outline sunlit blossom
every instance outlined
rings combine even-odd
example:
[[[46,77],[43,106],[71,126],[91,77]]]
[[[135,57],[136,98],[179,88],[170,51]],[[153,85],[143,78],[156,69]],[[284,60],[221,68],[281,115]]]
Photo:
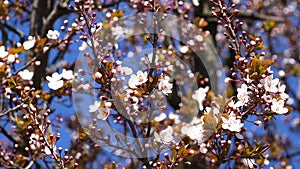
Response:
[[[162,113],[160,114],[154,118],[154,120],[160,122],[158,121],[162,121],[166,119],[166,114],[164,113]]]
[[[7,56],[8,54],[9,53],[5,50],[5,46],[0,46],[0,58],[3,58]]]
[[[192,96],[192,98],[198,102],[199,108],[201,110],[203,110],[203,101],[205,100],[207,92],[208,92],[209,88],[207,85],[205,88],[201,88],[201,87],[197,90],[195,92]]]
[[[106,120],[107,118],[110,114],[110,109],[109,108],[105,108],[101,107],[102,108],[98,108],[97,112],[98,110],[97,114],[98,112],[97,117],[97,118],[102,120]]]
[[[123,67],[124,66],[120,66],[116,69],[120,72],[121,75],[131,75],[133,72],[134,71],[130,68],[125,66]]]
[[[158,89],[162,91],[165,95],[167,95],[171,93],[172,93],[173,84],[169,82],[169,77],[167,76],[165,76],[165,78],[159,82],[158,87]]]
[[[47,37],[49,39],[55,40],[59,38],[58,37],[60,36],[60,33],[56,30],[48,30]]]
[[[279,100],[279,101],[275,99],[272,100],[271,110],[276,113],[279,114],[286,114],[288,111],[288,109],[284,107],[284,100]]]
[[[67,80],[69,80],[74,78],[73,72],[74,71],[70,70],[63,69],[62,73],[62,77]]]
[[[46,76],[46,78],[49,82],[48,84],[49,88],[53,90],[57,90],[62,87],[63,87],[63,80],[61,80],[62,76],[63,75],[61,75],[56,72],[55,72],[51,75],[53,76]]]
[[[132,88],[137,88],[137,86],[142,84],[146,82],[148,79],[148,73],[145,71],[146,72],[138,71],[136,75],[134,74],[131,75],[129,80],[128,83],[129,87]]]
[[[154,139],[156,142],[160,142],[161,143],[166,144],[170,143],[173,139],[173,128],[170,126],[169,126],[165,129],[160,131],[159,133],[157,132],[154,133]]]
[[[24,70],[19,72],[18,75],[24,80],[31,80],[34,74],[34,73],[26,69]]]
[[[197,144],[201,144],[203,141],[204,134],[203,123],[202,119],[195,117],[194,117],[191,122],[185,125],[181,128],[181,132],[183,135],[187,135],[190,139],[195,140],[199,143]]]
[[[28,50],[34,47],[35,43],[36,42],[35,37],[29,36],[27,42],[26,40],[23,44],[24,50]]]
[[[241,119],[236,116],[233,112],[231,112],[228,118],[223,117],[223,116],[221,117],[223,122],[222,124],[222,128],[225,129],[227,129],[233,132],[240,132],[242,127],[245,125],[241,122]]]
[[[273,74],[266,77],[265,78],[260,80],[261,83],[264,87],[266,91],[270,92],[274,92],[274,93],[278,91],[277,86],[279,82],[279,79],[278,78],[274,79],[273,80],[273,75]]]
[[[243,105],[248,103],[249,97],[248,95],[249,91],[248,93],[248,88],[246,84],[242,84],[240,88],[237,89],[238,95],[237,93],[238,102],[234,105],[238,107],[243,106]]]

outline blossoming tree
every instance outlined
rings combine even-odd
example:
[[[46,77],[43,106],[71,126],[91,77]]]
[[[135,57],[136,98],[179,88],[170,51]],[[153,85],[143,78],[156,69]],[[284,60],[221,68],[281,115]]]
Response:
[[[298,115],[299,97],[296,80],[299,76],[299,5],[298,1],[215,0],[203,1],[158,1],[154,0],[144,1],[41,0],[0,1],[0,80],[1,84],[0,137],[0,166],[6,168],[186,168],[254,168],[273,167],[290,168],[297,165],[294,160],[300,154],[296,149],[300,147],[294,142],[300,127],[300,121]]]

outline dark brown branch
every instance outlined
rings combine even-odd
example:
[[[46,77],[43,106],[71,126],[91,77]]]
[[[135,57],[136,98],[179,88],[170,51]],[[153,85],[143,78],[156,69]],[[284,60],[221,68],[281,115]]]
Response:
[[[57,19],[64,15],[71,13],[72,11],[67,9],[68,5],[68,2],[63,2],[65,3],[59,3],[51,12],[48,16],[43,22],[43,25],[41,33],[42,37],[46,35],[47,31],[51,29],[52,27],[52,26]]]

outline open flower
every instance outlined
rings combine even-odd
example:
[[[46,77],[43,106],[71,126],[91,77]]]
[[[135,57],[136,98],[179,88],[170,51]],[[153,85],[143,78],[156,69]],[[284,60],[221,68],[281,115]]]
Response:
[[[5,50],[5,46],[0,46],[0,58],[3,58],[7,56],[8,54],[9,53]]]
[[[105,103],[105,107],[100,107],[100,103],[99,101],[95,101],[94,104],[90,105],[89,108],[89,112],[94,113],[96,112],[97,114],[97,118],[102,120],[106,120],[107,118],[110,114],[110,109],[109,107],[111,106],[111,102],[107,102]]]
[[[105,108],[101,107],[102,108],[98,108],[97,112],[98,110],[97,114],[98,112],[97,117],[97,118],[102,120],[106,120],[107,118],[110,114],[110,109],[109,108]]]
[[[35,73],[28,71],[30,70],[25,69],[25,70],[19,72],[18,75],[24,80],[31,80],[34,74]]]
[[[50,39],[54,40],[59,39],[57,38],[61,35],[60,34],[57,30],[49,30],[47,34],[47,38]]]
[[[173,128],[170,126],[169,126],[165,129],[160,131],[159,133],[155,132],[154,134],[154,138],[156,142],[160,142],[161,143],[166,144],[170,143],[173,139]]]
[[[203,123],[202,119],[195,117],[194,117],[191,122],[185,125],[181,128],[181,132],[183,135],[187,135],[190,139],[195,140],[197,141],[199,145],[202,143],[203,143],[204,132],[203,127]]]
[[[148,79],[148,73],[145,71],[146,72],[138,71],[136,75],[134,74],[131,75],[129,80],[128,82],[128,86],[131,88],[137,88],[137,86],[142,84],[146,82]]]
[[[169,77],[167,75],[164,79],[159,82],[158,86],[159,90],[161,90],[165,95],[169,95],[167,94],[172,93],[172,91],[173,83],[172,85],[169,81]]]
[[[246,84],[242,84],[240,88],[237,89],[238,94],[237,95],[238,101],[235,105],[236,107],[240,107],[247,103],[249,99],[248,93],[249,93],[247,90],[248,88]]]
[[[92,113],[97,111],[100,106],[100,102],[99,101],[95,101],[94,104],[90,105],[89,108],[89,112],[91,112]]]
[[[286,114],[288,111],[288,109],[284,107],[284,100],[280,100],[278,101],[275,99],[272,100],[271,110],[276,113],[279,114]]]
[[[203,102],[205,99],[207,91],[208,93],[209,88],[208,86],[204,88],[202,88],[200,87],[199,89],[195,91],[195,92],[192,96],[192,98],[198,102],[199,108],[201,110],[203,110]]]
[[[131,68],[127,67],[120,66],[116,69],[120,72],[121,75],[130,75],[134,72],[133,71]]]
[[[46,77],[46,78],[49,82],[48,84],[49,88],[53,90],[57,90],[62,87],[63,87],[63,80],[61,80],[62,76],[63,75],[61,75],[56,72],[54,72],[51,77],[49,76]]]
[[[30,49],[34,47],[32,46],[34,46],[36,41],[34,37],[30,36],[29,35],[27,42],[26,40],[23,44],[23,46],[25,50],[29,50]]]
[[[69,80],[74,78],[73,72],[74,71],[70,70],[63,69],[62,73],[62,77],[67,80]]]
[[[266,77],[265,78],[260,80],[261,83],[264,87],[266,91],[270,92],[274,92],[274,93],[278,91],[277,86],[279,82],[279,79],[278,78],[274,79],[273,80],[273,75],[273,74]]]
[[[241,122],[241,119],[237,118],[235,114],[232,112],[231,112],[228,118],[222,117],[221,117],[223,122],[222,127],[223,129],[227,129],[233,132],[240,132],[242,127],[245,125]]]

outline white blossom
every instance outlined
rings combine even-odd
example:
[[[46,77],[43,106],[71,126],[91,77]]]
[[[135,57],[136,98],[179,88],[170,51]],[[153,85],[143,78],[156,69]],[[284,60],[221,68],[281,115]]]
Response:
[[[240,132],[242,127],[245,125],[241,122],[241,119],[237,118],[235,114],[232,112],[231,112],[228,119],[224,117],[221,117],[223,122],[222,124],[222,128],[225,129],[227,129],[233,132]]]
[[[174,120],[174,122],[175,124],[179,124],[180,122],[179,115],[174,113],[169,113],[168,117],[169,115],[169,119]]]
[[[35,150],[39,149],[41,145],[39,141],[40,136],[38,134],[32,133],[30,136],[29,140],[30,148],[31,150]]]
[[[200,144],[203,142],[204,133],[203,127],[203,123],[202,119],[195,117],[194,117],[191,122],[185,125],[181,128],[181,133],[188,136],[190,139],[195,140]]]
[[[167,94],[172,93],[172,90],[173,84],[169,82],[169,78],[167,75],[164,79],[159,82],[158,86],[159,90],[161,90],[165,95],[169,95]]]
[[[278,101],[275,99],[273,99],[272,102],[271,109],[274,113],[281,114],[286,114],[288,111],[288,109],[284,107],[284,100],[280,100]]]
[[[267,92],[274,92],[274,93],[278,91],[277,86],[276,88],[277,84],[278,86],[279,80],[278,78],[274,79],[273,80],[273,75],[273,74],[266,77],[265,78],[260,80],[261,83],[264,87]]]
[[[247,103],[249,99],[248,93],[249,93],[247,90],[248,88],[246,84],[242,84],[240,88],[237,89],[238,94],[237,95],[238,101],[235,105],[235,106],[240,107]]]
[[[179,49],[180,52],[183,53],[187,53],[189,49],[187,46],[181,46]]]
[[[156,142],[160,142],[161,143],[166,144],[170,143],[173,139],[173,128],[170,126],[169,126],[165,129],[160,131],[159,133],[155,132],[154,135],[154,139]]]
[[[201,153],[206,154],[208,151],[207,147],[206,149],[206,144],[205,143],[201,143],[200,145],[200,149],[199,149]]]
[[[61,80],[62,76],[63,75],[61,75],[56,72],[55,72],[51,75],[53,76],[47,76],[46,78],[49,82],[48,84],[49,88],[53,90],[57,90],[62,87],[63,87],[63,80]]]
[[[199,0],[192,0],[192,1],[195,6],[199,6],[200,5]]]
[[[9,54],[7,58],[7,61],[10,63],[16,62],[15,61],[18,56],[17,54]]]
[[[60,33],[56,30],[48,30],[47,37],[49,39],[55,40],[59,38],[58,37],[60,36]]]
[[[278,82],[278,91],[280,96],[283,100],[287,100],[289,97],[289,96],[286,92],[285,94],[286,85],[282,84],[281,86]]]
[[[25,70],[19,72],[18,75],[24,80],[31,80],[34,74],[35,73],[28,71],[30,70],[25,69]]]
[[[74,71],[70,70],[63,69],[62,73],[62,77],[67,80],[69,80],[74,78],[73,72]]]
[[[131,75],[129,80],[128,82],[128,86],[131,88],[137,88],[137,86],[142,84],[146,82],[148,79],[148,73],[145,71],[146,72],[138,71],[136,75],[134,74]]]
[[[27,50],[28,50],[34,47],[35,43],[36,42],[35,37],[29,36],[27,42],[26,40],[23,44],[24,49]]]
[[[116,69],[121,73],[119,74],[126,75],[130,75],[134,72],[133,71],[131,68],[127,67],[120,66]]]
[[[166,114],[164,113],[159,114],[158,116],[154,117],[154,120],[159,122],[165,120],[166,118]]]
[[[272,97],[271,95],[265,94],[262,96],[262,100],[263,98],[267,103],[271,103],[273,98]]]
[[[195,92],[192,96],[192,98],[198,102],[199,108],[201,110],[203,110],[203,102],[205,99],[207,91],[208,93],[209,88],[208,86],[204,88],[202,88],[200,87],[199,89],[195,91]]]
[[[110,114],[110,109],[109,108],[105,108],[101,107],[102,108],[98,108],[97,112],[98,110],[97,114],[98,112],[97,117],[97,118],[102,120],[106,120],[107,118]]]
[[[99,101],[95,101],[94,104],[90,105],[89,108],[89,112],[91,113],[95,113],[96,111],[97,115],[97,118],[102,120],[106,120],[107,118],[110,114],[110,109],[109,107],[111,106],[111,102],[107,102],[105,103],[105,107],[99,107],[101,106]]]
[[[7,56],[8,54],[9,53],[5,50],[5,46],[0,46],[0,58],[3,58]]]
[[[95,101],[94,104],[90,105],[89,108],[89,112],[91,112],[92,113],[97,111],[100,106],[100,102],[99,101]]]

